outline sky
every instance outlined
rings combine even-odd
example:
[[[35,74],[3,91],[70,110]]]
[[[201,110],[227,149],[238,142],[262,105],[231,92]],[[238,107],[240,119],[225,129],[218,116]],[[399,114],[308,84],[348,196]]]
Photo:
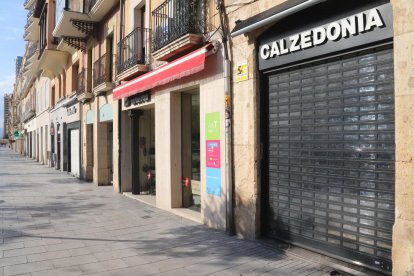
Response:
[[[24,54],[25,42],[23,39],[24,29],[27,17],[27,10],[25,10],[23,6],[24,0],[1,0],[0,13],[0,128],[3,127],[4,115],[4,102],[3,97],[5,93],[11,93],[15,79],[15,61],[17,56],[21,56]]]

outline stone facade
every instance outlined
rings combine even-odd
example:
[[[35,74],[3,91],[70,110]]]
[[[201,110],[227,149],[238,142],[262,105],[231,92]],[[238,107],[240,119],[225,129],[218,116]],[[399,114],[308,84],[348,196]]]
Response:
[[[236,228],[237,233],[246,238],[256,238],[260,236],[260,225],[261,221],[260,214],[260,198],[261,194],[260,187],[260,139],[259,132],[260,120],[258,72],[256,66],[256,58],[255,39],[264,30],[260,30],[247,35],[241,35],[233,38],[232,43],[233,65],[233,71],[236,71],[238,65],[247,63],[249,70],[249,80],[241,82],[233,82],[233,98],[234,108],[233,113],[234,135],[233,139],[234,149],[235,216]],[[228,1],[233,7],[227,9],[229,21],[230,30],[234,29],[236,20],[243,20],[276,6],[285,1],[260,1],[250,4],[243,4],[243,1]]]
[[[411,142],[414,138],[414,134],[412,130],[414,123],[412,118],[414,94],[414,23],[412,19],[414,16],[414,2],[406,0],[391,0],[394,16],[394,53],[395,75],[395,90],[396,148],[396,169],[395,192],[396,199],[395,222],[393,229],[393,248],[392,252],[393,264],[393,275],[412,275],[414,272],[414,207],[412,199],[414,198],[414,184],[412,175],[414,171],[414,151]]]

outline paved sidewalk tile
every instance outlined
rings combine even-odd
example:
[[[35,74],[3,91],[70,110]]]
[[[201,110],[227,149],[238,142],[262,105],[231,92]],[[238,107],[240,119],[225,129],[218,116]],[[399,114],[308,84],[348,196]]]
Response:
[[[126,263],[119,259],[114,259],[116,260],[109,260],[93,263],[83,265],[79,266],[83,273],[87,274],[103,272],[112,270],[125,268],[129,266]]]
[[[135,256],[139,254],[138,252],[133,249],[129,248],[125,248],[127,249],[112,250],[114,251],[95,253],[94,255],[98,260],[102,261],[109,260],[117,258],[123,258]]]
[[[62,267],[78,265],[96,262],[99,260],[92,255],[82,255],[84,256],[79,256],[64,258],[60,259],[52,260],[54,267],[59,268],[57,267]]]
[[[74,178],[66,174],[38,164],[31,160],[21,157],[7,149],[0,148],[0,276],[26,274],[32,276],[60,276],[97,275],[101,276],[186,275],[217,275],[221,276],[274,275],[280,276],[319,275],[328,275],[332,269],[267,247],[258,242],[242,240],[176,216],[170,213],[128,198],[114,192],[113,187],[100,187]]]
[[[38,253],[42,253],[46,252],[46,249],[42,246],[38,247],[32,247],[19,249],[7,250],[2,253],[4,253],[4,257],[24,256],[31,254]]]
[[[128,268],[121,269],[109,271],[107,272],[112,276],[125,276],[138,275],[142,276],[151,275],[155,274],[155,275],[160,273],[159,269],[153,266],[148,264],[144,264],[144,265],[128,267]]]
[[[12,243],[0,244],[0,250],[3,251],[16,249],[20,249],[25,247],[23,242],[15,242],[17,243]]]
[[[59,251],[49,252],[37,254],[32,254],[27,256],[28,262],[35,262],[47,260],[59,259],[64,258],[71,257],[71,253],[69,251],[65,250],[61,251]]]
[[[53,268],[53,264],[51,262],[47,261],[43,261],[41,262],[36,262],[17,265],[7,266],[4,269],[4,276],[17,275],[27,273],[35,272],[39,271],[46,270]]]
[[[0,267],[10,266],[11,265],[22,264],[27,263],[27,257],[25,256],[16,256],[18,257],[0,258]]]
[[[31,273],[31,276],[75,276],[82,275],[83,273],[79,267],[75,266],[70,266],[72,267],[66,267],[58,269],[53,269],[47,270]]]

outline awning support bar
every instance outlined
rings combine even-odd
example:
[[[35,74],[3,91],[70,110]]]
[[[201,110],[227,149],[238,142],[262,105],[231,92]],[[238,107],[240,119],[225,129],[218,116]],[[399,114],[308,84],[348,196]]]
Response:
[[[298,12],[325,1],[327,0],[309,0],[307,1],[302,3],[275,14],[264,19],[260,21],[254,23],[230,34],[233,37],[249,32],[250,32],[266,25],[272,23],[290,15]]]

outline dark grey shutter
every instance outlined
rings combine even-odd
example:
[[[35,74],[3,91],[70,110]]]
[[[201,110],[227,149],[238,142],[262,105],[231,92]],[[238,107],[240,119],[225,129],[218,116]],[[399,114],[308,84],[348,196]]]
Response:
[[[394,221],[394,179],[395,171],[393,50],[388,47],[358,53],[290,69],[269,75],[269,136],[268,145],[269,200],[266,232],[268,236],[287,240],[348,259],[386,270],[391,270],[391,252],[392,228]]]

